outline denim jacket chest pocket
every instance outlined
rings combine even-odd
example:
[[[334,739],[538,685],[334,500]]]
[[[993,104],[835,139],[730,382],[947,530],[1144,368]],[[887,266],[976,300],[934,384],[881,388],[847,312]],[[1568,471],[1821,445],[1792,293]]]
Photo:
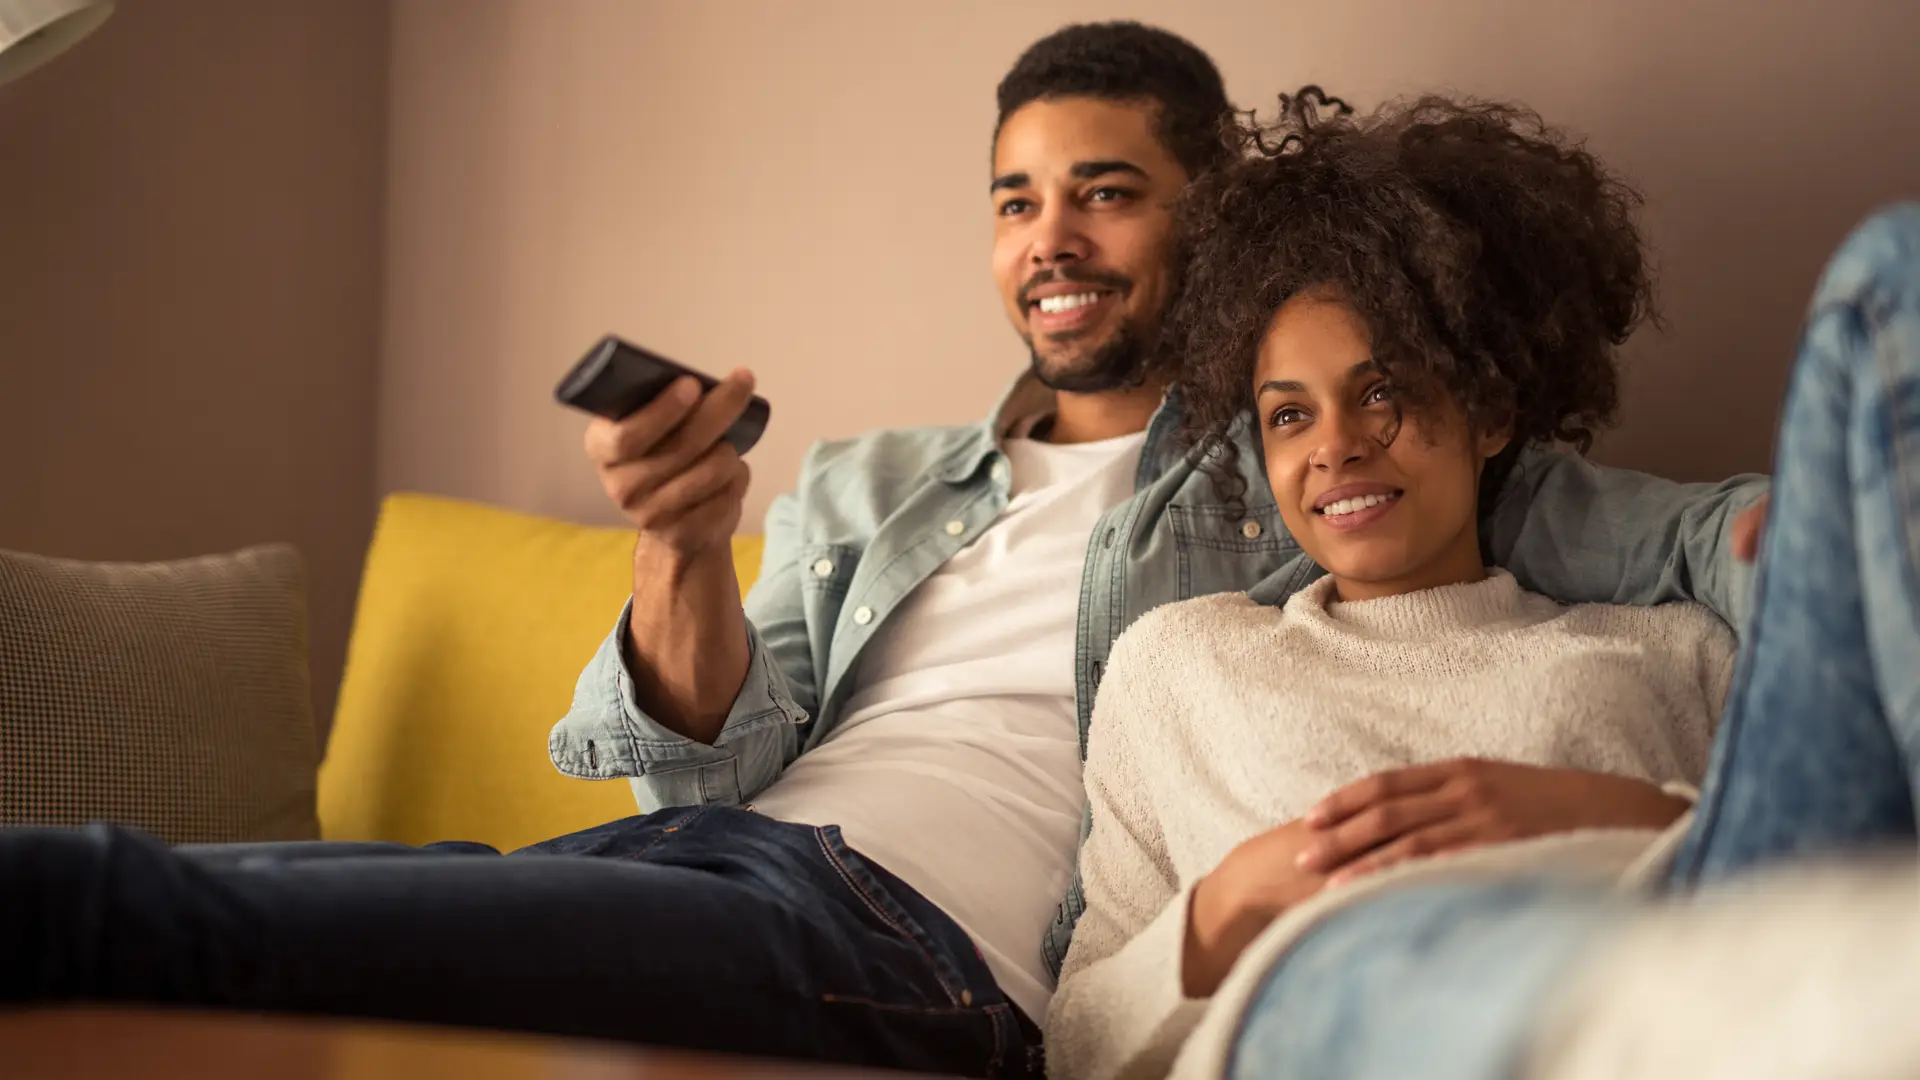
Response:
[[[1175,542],[1179,598],[1184,599],[1217,593],[1243,591],[1252,583],[1293,563],[1309,563],[1286,527],[1277,506],[1270,504],[1242,509],[1216,503],[1174,504],[1167,506],[1168,522]]]

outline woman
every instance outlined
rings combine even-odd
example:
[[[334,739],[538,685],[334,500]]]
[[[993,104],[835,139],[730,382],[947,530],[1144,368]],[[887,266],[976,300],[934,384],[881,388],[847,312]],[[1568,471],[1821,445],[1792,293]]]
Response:
[[[1592,158],[1517,109],[1426,100],[1357,121],[1322,121],[1296,101],[1276,131],[1247,133],[1259,151],[1191,193],[1191,260],[1178,335],[1198,434],[1217,437],[1245,409],[1260,423],[1267,475],[1284,521],[1327,576],[1277,610],[1242,597],[1211,597],[1161,609],[1131,628],[1114,650],[1085,767],[1094,822],[1081,861],[1089,899],[1049,1015],[1049,1065],[1058,1076],[1155,1075],[1179,1062],[1199,1074],[1316,1075],[1509,1075],[1537,1034],[1540,1005],[1594,938],[1623,920],[1604,883],[1655,881],[1684,835],[1676,876],[1694,880],[1796,852],[1913,837],[1910,766],[1918,740],[1884,703],[1920,700],[1912,664],[1873,664],[1870,653],[1920,657],[1914,618],[1913,531],[1890,508],[1919,494],[1911,473],[1838,467],[1861,417],[1897,419],[1863,444],[1920,436],[1920,414],[1862,412],[1886,386],[1843,370],[1859,344],[1803,360],[1782,443],[1782,495],[1767,559],[1792,542],[1842,568],[1818,587],[1766,585],[1707,787],[1707,812],[1665,830],[1582,832],[1511,844],[1473,819],[1465,786],[1503,776],[1500,766],[1441,775],[1419,763],[1457,753],[1636,776],[1679,794],[1704,771],[1706,741],[1732,671],[1733,638],[1699,608],[1554,607],[1483,564],[1477,526],[1508,462],[1531,441],[1585,442],[1615,406],[1614,350],[1640,320],[1648,293],[1629,190]],[[1864,620],[1850,514],[1872,509],[1876,558],[1903,563],[1881,618]],[[1912,336],[1890,354],[1907,386],[1920,382]],[[1908,247],[1902,311],[1911,334],[1920,300]],[[1417,856],[1464,846],[1479,850],[1440,861]],[[1790,813],[1767,796],[1791,783]]]

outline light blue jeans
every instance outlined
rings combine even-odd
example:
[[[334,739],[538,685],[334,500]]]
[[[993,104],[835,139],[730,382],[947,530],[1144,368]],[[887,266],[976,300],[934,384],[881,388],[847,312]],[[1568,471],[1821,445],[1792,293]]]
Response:
[[[1915,793],[1920,790],[1920,204],[1885,209],[1858,228],[1832,258],[1817,289],[1789,387],[1778,440],[1773,500],[1756,583],[1756,599],[1695,820],[1670,876],[1672,890],[1690,891],[1754,868],[1809,854],[1915,844]],[[1268,973],[1238,1033],[1229,1071],[1234,1078],[1298,1077],[1363,1079],[1490,1080],[1513,1075],[1548,992],[1636,906],[1594,889],[1530,879],[1410,888],[1355,906],[1314,929]]]

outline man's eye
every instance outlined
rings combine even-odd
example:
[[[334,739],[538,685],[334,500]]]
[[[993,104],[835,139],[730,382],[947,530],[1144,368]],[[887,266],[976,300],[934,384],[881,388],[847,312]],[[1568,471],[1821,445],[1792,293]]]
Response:
[[[1110,202],[1121,201],[1132,198],[1134,193],[1128,189],[1116,187],[1099,187],[1089,193],[1088,200],[1094,202]]]
[[[1027,211],[1031,206],[1030,200],[1017,198],[1004,201],[998,208],[996,213],[1000,216],[1014,216]]]

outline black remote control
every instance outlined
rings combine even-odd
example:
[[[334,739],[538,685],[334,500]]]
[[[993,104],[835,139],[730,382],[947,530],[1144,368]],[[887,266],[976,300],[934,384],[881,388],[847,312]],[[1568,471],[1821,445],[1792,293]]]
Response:
[[[707,391],[719,384],[716,379],[609,334],[572,368],[556,387],[555,396],[562,403],[618,422],[655,399],[680,377],[692,377]],[[755,394],[741,415],[723,436],[743,456],[761,438],[770,417],[770,403]]]

